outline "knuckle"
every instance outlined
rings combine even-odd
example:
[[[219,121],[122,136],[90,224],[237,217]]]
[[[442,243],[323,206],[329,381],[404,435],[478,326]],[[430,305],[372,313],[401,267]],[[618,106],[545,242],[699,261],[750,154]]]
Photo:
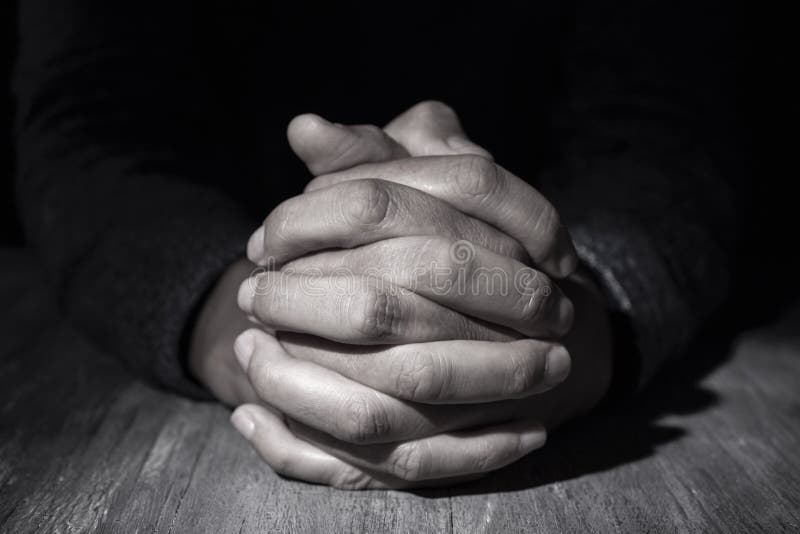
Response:
[[[545,301],[550,298],[546,296],[540,291],[535,291],[520,297],[519,312],[519,320],[524,324],[530,325],[540,319],[545,308]]]
[[[517,241],[513,239],[506,240],[502,240],[498,242],[498,254],[509,257],[523,263],[528,263],[529,259],[528,253],[522,245]]]
[[[271,324],[276,317],[274,314],[276,307],[279,291],[274,291],[274,281],[268,273],[261,273],[255,277],[254,282],[255,286],[253,300],[253,305],[252,309],[253,313],[262,323]]]
[[[291,233],[294,227],[291,206],[291,200],[287,200],[277,206],[264,221],[263,225],[264,229],[264,239],[265,247],[268,251],[271,247],[278,246],[283,243],[291,242],[294,238]]]
[[[291,456],[287,450],[276,450],[267,462],[273,470],[282,475],[287,476],[291,474],[295,463],[292,461]]]
[[[512,351],[509,357],[509,364],[505,384],[505,393],[510,396],[515,397],[525,396],[534,391],[541,377],[541,369],[539,355],[532,350],[527,350],[520,353]]]
[[[345,419],[341,438],[348,442],[357,444],[370,443],[386,435],[388,430],[388,418],[382,407],[378,405],[376,401],[364,395],[352,395],[345,401],[343,411]]]
[[[271,394],[274,390],[274,385],[280,380],[275,371],[274,366],[267,363],[266,359],[255,354],[251,359],[251,363],[248,368],[247,373],[249,379],[257,395],[263,400],[269,400],[272,396]]]
[[[426,473],[430,455],[426,447],[423,442],[410,442],[399,445],[395,449],[391,457],[390,471],[397,477],[407,481],[417,481],[423,479]]]
[[[376,288],[370,288],[367,292],[359,313],[354,314],[355,327],[358,333],[370,339],[380,339],[390,337],[397,333],[401,319],[401,307],[398,295]]]
[[[464,242],[454,242],[450,240],[436,237],[428,239],[420,248],[414,265],[424,277],[423,282],[436,294],[447,294],[455,289],[460,288],[459,284],[468,279],[467,275],[471,273],[475,263],[474,254],[468,253],[462,258],[456,259],[460,252],[458,247],[462,246]]]
[[[517,457],[524,455],[527,452],[529,452],[524,440],[520,434],[516,434],[510,439],[513,439],[512,445],[510,448],[514,456]]]
[[[395,381],[395,390],[398,397],[409,401],[425,401],[440,398],[442,394],[442,375],[440,362],[429,353],[416,352],[412,354],[402,354],[394,360],[393,367],[391,371]]]
[[[331,481],[331,485],[336,488],[344,490],[359,490],[366,489],[369,485],[371,478],[365,473],[356,468],[348,466],[348,467],[340,471],[333,476]]]
[[[518,319],[522,324],[529,325],[542,319],[543,312],[548,308],[548,304],[552,298],[552,291],[546,291],[545,288],[549,286],[545,275],[537,271],[533,271],[533,275],[521,281],[518,288],[519,296],[515,308]]]
[[[253,313],[254,304],[254,300],[257,294],[259,275],[249,277],[240,283],[237,294],[237,305],[239,309],[246,313]]]
[[[491,195],[495,190],[499,182],[499,172],[495,164],[482,156],[474,155],[464,155],[454,158],[455,162],[450,171],[450,178],[455,192],[463,196],[478,197],[486,197]]]
[[[479,473],[489,472],[495,468],[498,460],[498,452],[494,446],[492,446],[487,442],[481,442],[477,447],[476,453],[474,458],[473,471]]]
[[[342,191],[341,204],[344,208],[343,215],[346,222],[359,227],[371,227],[380,226],[388,217],[391,205],[391,197],[387,189],[377,180],[367,180],[347,182]]]
[[[549,203],[545,203],[535,216],[532,226],[533,231],[533,235],[538,236],[543,251],[549,251],[555,246],[561,224],[561,219],[559,214],[555,207]]]

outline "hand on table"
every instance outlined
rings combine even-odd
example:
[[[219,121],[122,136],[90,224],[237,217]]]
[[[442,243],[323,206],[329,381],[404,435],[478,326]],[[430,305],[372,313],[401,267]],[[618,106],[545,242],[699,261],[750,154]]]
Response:
[[[280,344],[270,335],[253,330],[239,339],[237,349],[259,397],[288,416],[289,430],[280,414],[255,405],[241,407],[234,416],[258,451],[277,470],[294,477],[346,487],[402,485],[423,480],[451,481],[451,477],[481,473],[507,464],[541,444],[544,436],[531,414],[553,424],[601,394],[581,391],[552,396],[549,403],[530,401],[547,396],[529,397],[561,380],[569,365],[557,343],[519,339],[519,333],[553,339],[568,329],[573,311],[569,302],[546,276],[525,266],[529,256],[559,276],[574,265],[574,255],[551,207],[532,189],[482,156],[424,157],[377,163],[406,154],[452,154],[450,143],[475,153],[483,152],[464,138],[453,113],[436,104],[414,108],[386,128],[402,147],[373,127],[335,127],[308,115],[293,122],[289,139],[312,171],[330,173],[309,183],[309,193],[283,203],[265,222],[248,247],[251,258],[264,261],[264,249],[283,270],[259,275],[254,287],[280,287],[284,290],[253,292],[250,284],[243,285],[240,304],[269,327],[307,334],[282,334]],[[459,283],[481,271],[505,273],[518,287],[503,292],[455,291]],[[451,274],[440,283],[432,283],[431,264]],[[336,292],[342,273],[362,283]],[[301,279],[312,269],[316,276],[305,278],[323,291],[309,291]],[[537,237],[523,232],[525,224],[541,230]],[[338,246],[348,250],[301,255]],[[339,173],[362,161],[374,162]],[[363,346],[391,342],[394,346]]]

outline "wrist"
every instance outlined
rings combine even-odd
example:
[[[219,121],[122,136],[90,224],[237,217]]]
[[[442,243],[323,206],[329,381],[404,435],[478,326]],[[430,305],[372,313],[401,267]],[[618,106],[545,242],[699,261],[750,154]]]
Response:
[[[613,371],[613,346],[611,322],[605,299],[601,289],[585,269],[581,269],[562,284],[563,290],[575,305],[576,313],[574,326],[564,341],[573,358],[572,372],[586,390],[586,411],[599,404],[609,392]]]
[[[237,294],[239,286],[251,273],[254,265],[245,259],[240,259],[231,264],[221,276],[206,298],[202,305],[191,333],[188,358],[188,369],[192,376],[215,395],[220,400],[228,404],[240,403],[249,392],[242,382],[242,372],[235,360],[233,352],[233,343],[238,334],[252,326],[245,314],[240,311],[237,304]]]

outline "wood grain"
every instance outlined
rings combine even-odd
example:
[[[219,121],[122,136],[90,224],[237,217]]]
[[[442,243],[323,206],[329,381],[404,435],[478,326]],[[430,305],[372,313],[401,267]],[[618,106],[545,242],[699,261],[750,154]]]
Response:
[[[132,378],[111,358],[95,350],[57,315],[45,280],[27,255],[10,249],[0,251],[0,300],[2,307],[0,361],[0,532],[216,532],[438,532],[800,532],[800,328],[797,314],[772,327],[742,334],[728,346],[698,348],[677,370],[660,376],[657,384],[631,402],[577,422],[557,433],[543,450],[482,481],[461,487],[412,493],[375,491],[345,492],[283,479],[271,473],[229,425],[227,409],[213,403],[193,402],[148,386]]]

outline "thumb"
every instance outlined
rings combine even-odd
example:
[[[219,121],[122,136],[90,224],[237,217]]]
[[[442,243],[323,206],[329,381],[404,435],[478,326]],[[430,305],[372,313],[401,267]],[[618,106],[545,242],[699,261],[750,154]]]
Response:
[[[390,122],[385,128],[385,132],[399,143],[413,156],[455,155],[474,154],[493,159],[490,153],[468,139],[455,112],[446,104],[436,101],[425,101],[414,106]]]
[[[297,156],[304,162],[311,173],[315,176],[346,169],[365,163],[378,163],[409,156],[407,151],[378,127],[369,125],[346,126],[329,122],[318,115],[304,114],[294,118],[288,126],[287,135],[290,146]]]

